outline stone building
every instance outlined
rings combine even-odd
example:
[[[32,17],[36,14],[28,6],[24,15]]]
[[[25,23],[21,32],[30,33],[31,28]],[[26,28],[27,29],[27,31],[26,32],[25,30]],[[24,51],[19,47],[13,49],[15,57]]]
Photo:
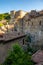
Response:
[[[40,16],[39,15],[39,13],[35,10],[30,10],[32,11],[28,14],[32,17]]]
[[[17,11],[10,11],[11,20],[10,21],[12,24],[14,22],[15,12]]]
[[[39,15],[31,18],[29,13],[27,13],[23,18],[23,29],[24,33],[27,33],[25,34],[29,33],[33,36],[35,36],[34,41],[35,39],[35,44],[34,42],[35,45],[39,44],[37,45],[43,44],[42,39],[43,41],[43,15],[41,16]]]
[[[25,16],[26,12],[21,10],[17,11],[16,12],[14,11],[9,12],[11,13],[11,23],[12,21],[14,23],[14,27],[18,30],[16,31],[21,31],[22,33],[23,26],[23,22],[22,18]]]
[[[28,30],[32,27],[33,30],[35,27],[36,31],[38,29],[42,29],[43,25],[43,16],[39,15],[43,13],[43,11],[36,12],[38,11],[34,10],[30,11],[32,12],[27,12],[20,10],[18,11],[12,11],[10,12],[11,16],[11,22],[15,23],[14,24],[14,26],[18,26],[15,28],[19,28],[20,31],[21,27],[25,32],[28,28]]]
[[[14,17],[11,19],[13,20],[14,18],[13,24],[14,22],[14,28],[18,29],[17,30],[17,32],[24,32],[25,34],[30,33],[33,35],[35,35],[35,40],[38,40],[43,39],[43,15],[39,15],[42,14],[43,11],[36,12],[38,11],[34,10],[30,11],[32,12],[25,12],[21,10],[18,11],[14,12],[16,13],[13,12],[11,16]],[[15,16],[13,16],[13,15],[14,15]]]
[[[41,10],[40,12],[39,10],[40,15],[43,15],[43,10]]]

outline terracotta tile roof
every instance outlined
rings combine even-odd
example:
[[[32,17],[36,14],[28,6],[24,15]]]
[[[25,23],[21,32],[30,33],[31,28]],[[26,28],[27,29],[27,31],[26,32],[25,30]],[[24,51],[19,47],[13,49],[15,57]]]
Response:
[[[35,54],[32,55],[32,60],[37,63],[43,62],[43,51],[42,50],[38,50]]]
[[[36,65],[43,65],[43,62],[39,62],[41,63],[35,64]]]

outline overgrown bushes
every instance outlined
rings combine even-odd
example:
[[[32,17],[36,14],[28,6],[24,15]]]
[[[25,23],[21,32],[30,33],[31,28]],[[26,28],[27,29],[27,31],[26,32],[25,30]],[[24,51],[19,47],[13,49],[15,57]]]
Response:
[[[25,52],[24,51],[22,47],[18,44],[15,44],[12,49],[9,53],[8,56],[4,62],[3,65],[34,65],[34,64],[31,60],[31,55]]]

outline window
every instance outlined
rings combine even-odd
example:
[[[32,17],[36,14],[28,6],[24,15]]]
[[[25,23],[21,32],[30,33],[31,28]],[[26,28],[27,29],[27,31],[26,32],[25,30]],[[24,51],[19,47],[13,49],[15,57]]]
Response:
[[[40,20],[39,25],[41,25],[41,21]]]
[[[33,21],[32,24],[33,26]]]

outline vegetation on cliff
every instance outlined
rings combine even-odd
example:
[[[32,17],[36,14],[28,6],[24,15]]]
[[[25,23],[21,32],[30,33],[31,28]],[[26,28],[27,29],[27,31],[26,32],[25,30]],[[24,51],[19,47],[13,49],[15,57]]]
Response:
[[[10,14],[8,13],[2,13],[4,14],[0,14],[0,21],[4,19],[9,20],[10,20]]]

